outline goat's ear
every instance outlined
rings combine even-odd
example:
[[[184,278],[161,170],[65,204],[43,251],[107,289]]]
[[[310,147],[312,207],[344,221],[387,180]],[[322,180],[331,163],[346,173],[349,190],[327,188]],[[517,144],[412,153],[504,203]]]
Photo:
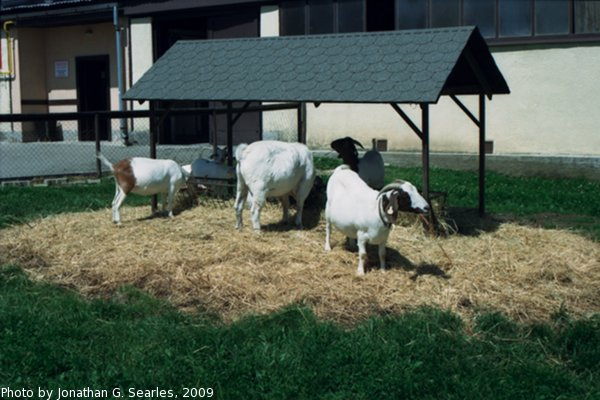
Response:
[[[381,194],[380,202],[380,215],[383,213],[382,217],[385,222],[392,224],[396,222],[398,215],[399,208],[398,207],[398,190],[391,190]]]

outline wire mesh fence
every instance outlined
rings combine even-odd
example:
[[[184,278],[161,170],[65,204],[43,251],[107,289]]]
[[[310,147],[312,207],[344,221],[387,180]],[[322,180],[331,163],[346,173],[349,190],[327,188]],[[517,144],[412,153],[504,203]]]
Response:
[[[166,140],[156,133],[165,122],[161,115],[147,112],[66,113],[62,114],[30,115],[0,115],[0,181],[4,185],[27,185],[37,181],[69,180],[75,177],[97,178],[107,169],[96,159],[96,152],[101,151],[104,156],[113,162],[135,156],[171,159],[183,165],[192,163],[197,158],[209,158],[213,151],[212,136],[201,133],[197,135],[198,140],[185,140],[185,143],[177,143],[177,140]],[[261,130],[256,139],[271,139],[287,141],[298,141],[297,109],[287,109],[262,113]],[[155,121],[156,127],[153,137],[151,120]],[[153,150],[152,141],[155,136],[156,145]]]

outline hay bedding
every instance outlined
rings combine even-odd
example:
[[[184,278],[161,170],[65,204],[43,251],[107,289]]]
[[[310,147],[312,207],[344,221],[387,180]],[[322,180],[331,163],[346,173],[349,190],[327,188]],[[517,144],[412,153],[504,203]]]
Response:
[[[219,314],[227,322],[249,313],[269,313],[291,303],[302,303],[311,307],[319,317],[345,323],[356,323],[375,313],[398,312],[424,305],[441,307],[463,315],[468,320],[479,310],[497,310],[524,322],[543,320],[562,307],[578,316],[600,311],[600,245],[567,231],[546,230],[506,223],[494,231],[473,236],[454,235],[444,239],[427,237],[417,225],[395,227],[390,236],[387,256],[390,270],[383,273],[378,270],[376,247],[369,250],[370,270],[364,278],[356,278],[357,253],[345,249],[343,236],[335,231],[332,238],[333,249],[329,254],[323,250],[324,224],[322,217],[316,226],[301,232],[278,224],[281,214],[279,207],[268,204],[261,218],[266,230],[260,236],[251,232],[248,210],[244,214],[245,228],[241,231],[235,231],[232,201],[206,203],[182,212],[173,219],[148,217],[149,207],[127,207],[122,210],[123,226],[117,227],[112,224],[109,210],[55,216],[0,231],[0,263],[18,263],[34,277],[74,288],[88,296],[99,297],[110,296],[122,285],[132,285],[186,310],[200,307]]]

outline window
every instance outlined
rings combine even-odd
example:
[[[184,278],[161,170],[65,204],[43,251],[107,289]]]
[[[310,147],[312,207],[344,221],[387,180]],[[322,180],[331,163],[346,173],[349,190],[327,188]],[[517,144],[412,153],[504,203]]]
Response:
[[[596,0],[575,0],[574,15],[575,33],[600,33],[600,3]]]
[[[365,31],[365,4],[364,0],[338,0],[337,7],[338,5],[338,32],[358,32]]]
[[[309,16],[309,34],[315,34],[334,33],[333,0],[309,0],[308,4]]]
[[[464,25],[477,25],[482,35],[487,38],[492,38],[496,36],[496,0],[464,0],[463,5],[463,9]]]
[[[298,35],[305,34],[305,1],[284,1],[281,3],[280,22],[281,35]]]
[[[283,35],[314,34],[342,32],[379,31],[399,29],[416,29],[466,25],[476,25],[484,37],[496,44],[505,43],[526,43],[532,41],[545,42],[571,40],[598,40],[600,36],[600,0],[282,0],[280,4],[280,30]]]
[[[443,27],[456,26],[460,25],[459,0],[431,0],[431,27]]]
[[[428,0],[396,0],[396,16],[398,29],[419,29],[427,27],[427,18],[426,20],[427,12]]]
[[[394,30],[395,28],[394,13],[394,4],[395,0],[366,0],[367,8],[367,31],[381,31]]]
[[[569,34],[569,15],[568,0],[535,0],[535,35],[544,35]]]
[[[499,0],[499,37],[530,36],[532,32],[532,4],[531,0]]]

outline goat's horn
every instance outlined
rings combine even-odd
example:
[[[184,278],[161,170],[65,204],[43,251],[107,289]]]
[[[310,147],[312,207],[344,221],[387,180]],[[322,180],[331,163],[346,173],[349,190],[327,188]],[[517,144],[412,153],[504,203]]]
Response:
[[[350,139],[354,142],[353,143],[359,146],[363,149],[364,149],[364,146],[358,141],[352,138]]]
[[[398,179],[386,185],[381,189],[380,189],[379,193],[383,193],[393,189],[401,189],[401,186],[406,182]]]

